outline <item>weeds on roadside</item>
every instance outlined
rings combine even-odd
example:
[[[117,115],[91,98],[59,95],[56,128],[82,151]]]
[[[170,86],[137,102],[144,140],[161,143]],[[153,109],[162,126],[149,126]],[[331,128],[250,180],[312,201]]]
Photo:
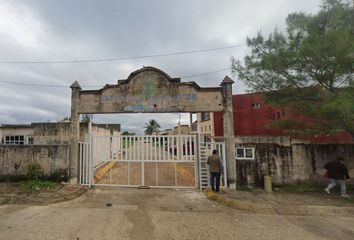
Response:
[[[20,182],[20,183],[19,187],[22,192],[33,192],[45,189],[49,189],[56,185],[55,184],[54,182],[48,181],[43,180],[44,174],[44,173],[43,169],[39,163],[34,162],[30,164],[29,164],[28,168],[27,173],[28,180],[26,181]]]
[[[298,183],[294,184],[284,185],[275,186],[274,185],[273,190],[277,191],[295,193],[308,193],[313,192],[311,193],[319,192],[323,192],[323,190],[324,186],[315,184],[313,183]]]
[[[239,191],[247,191],[248,192],[253,190],[253,187],[246,185],[237,185],[236,189]]]
[[[20,182],[20,183],[19,187],[22,192],[26,192],[28,193],[37,191],[42,190],[53,188],[56,184],[55,182],[40,180],[28,180],[26,181]]]
[[[283,185],[275,185],[273,186],[273,190],[281,192],[306,193],[317,193],[315,192],[321,193],[325,193],[324,188],[328,185],[324,184],[321,184],[313,182],[298,182],[298,183]],[[350,195],[354,194],[354,186],[348,185],[347,186],[347,191]],[[340,191],[339,185],[336,186],[336,187],[331,190],[331,192],[335,193],[339,193]]]
[[[34,162],[28,165],[27,173],[27,176],[29,180],[39,180],[43,178],[44,174],[43,167],[42,169],[41,165],[35,162]]]
[[[8,198],[4,199],[4,200],[0,202],[0,205],[13,204],[14,204],[14,202],[12,198]]]

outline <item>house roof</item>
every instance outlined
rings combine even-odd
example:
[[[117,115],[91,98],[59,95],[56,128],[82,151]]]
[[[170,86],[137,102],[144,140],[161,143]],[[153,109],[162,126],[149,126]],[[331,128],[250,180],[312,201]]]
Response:
[[[2,124],[1,123],[0,128],[31,128],[31,125],[29,124]]]

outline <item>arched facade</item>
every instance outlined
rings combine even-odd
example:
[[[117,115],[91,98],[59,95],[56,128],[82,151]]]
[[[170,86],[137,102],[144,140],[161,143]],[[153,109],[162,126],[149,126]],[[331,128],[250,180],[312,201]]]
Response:
[[[126,80],[118,80],[117,84],[111,85],[105,85],[102,89],[96,90],[82,90],[77,80],[71,86],[72,92],[71,121],[70,162],[70,177],[75,181],[78,175],[78,142],[80,114],[127,113],[162,113],[185,112],[223,112],[224,120],[224,136],[226,144],[226,156],[228,164],[228,180],[232,187],[236,179],[236,168],[234,156],[234,147],[232,103],[232,84],[234,83],[227,75],[219,87],[205,88],[201,87],[194,82],[181,82],[179,78],[172,78],[166,73],[154,67],[144,67],[136,71],[132,72]]]

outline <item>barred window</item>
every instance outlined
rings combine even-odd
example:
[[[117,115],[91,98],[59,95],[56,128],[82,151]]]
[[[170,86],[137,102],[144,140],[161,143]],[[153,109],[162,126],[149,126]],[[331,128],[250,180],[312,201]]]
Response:
[[[251,106],[253,108],[260,108],[260,104],[256,102],[254,103],[252,103]]]
[[[24,144],[24,136],[22,135],[18,135],[14,136],[5,136],[5,144]]]
[[[254,160],[255,158],[255,149],[253,148],[236,148],[236,159],[243,160]]]

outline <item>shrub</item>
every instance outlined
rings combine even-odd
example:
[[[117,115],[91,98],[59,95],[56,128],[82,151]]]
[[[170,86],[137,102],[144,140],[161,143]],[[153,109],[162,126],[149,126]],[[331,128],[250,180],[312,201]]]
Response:
[[[22,192],[26,192],[29,193],[37,191],[42,190],[53,188],[56,184],[54,182],[38,180],[30,180],[26,181],[20,182],[20,189]]]
[[[30,164],[29,164],[27,173],[28,179],[33,180],[38,180],[42,179],[44,174],[43,169],[40,164],[39,164],[35,162]]]

